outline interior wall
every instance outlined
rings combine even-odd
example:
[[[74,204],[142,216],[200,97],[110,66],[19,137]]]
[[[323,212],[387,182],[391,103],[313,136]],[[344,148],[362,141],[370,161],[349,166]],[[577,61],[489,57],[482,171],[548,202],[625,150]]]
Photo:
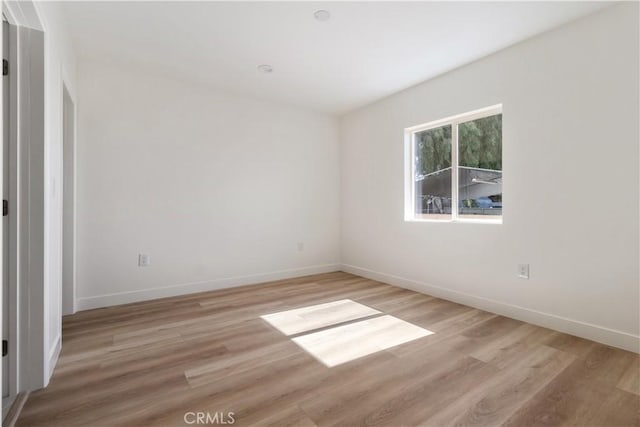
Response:
[[[639,60],[638,3],[628,3],[611,8],[539,36],[346,115],[341,122],[341,208],[342,262],[346,270],[530,321],[589,338],[638,351],[639,307],[639,141]],[[404,198],[403,129],[498,103],[503,103],[504,216],[502,225],[412,222],[404,222]],[[531,264],[530,280],[515,277],[518,263]]]
[[[125,64],[109,64],[83,58],[79,67],[77,166],[77,280],[78,310],[339,269],[339,169],[338,124],[335,118],[290,107],[231,96]],[[138,267],[138,254],[150,254],[151,266]]]

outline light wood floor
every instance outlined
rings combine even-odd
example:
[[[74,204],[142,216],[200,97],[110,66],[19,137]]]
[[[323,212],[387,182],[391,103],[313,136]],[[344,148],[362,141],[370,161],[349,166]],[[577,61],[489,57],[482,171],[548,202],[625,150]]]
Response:
[[[185,425],[184,412],[234,412],[235,425],[313,426],[334,425],[487,425],[533,426],[540,425],[614,426],[640,424],[639,355],[482,311],[343,273],[331,273],[259,285],[81,312],[64,318],[62,353],[49,387],[31,394],[18,421],[18,426],[117,426]],[[435,333],[331,368],[324,365],[259,316],[344,299],[349,299]]]

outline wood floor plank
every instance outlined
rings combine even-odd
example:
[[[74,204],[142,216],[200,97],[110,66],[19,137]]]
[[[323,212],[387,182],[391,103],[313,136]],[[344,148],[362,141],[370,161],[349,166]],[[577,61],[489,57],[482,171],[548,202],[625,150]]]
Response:
[[[430,424],[430,418],[442,408],[450,405],[462,396],[469,388],[480,386],[497,374],[497,369],[485,363],[470,357],[463,357],[456,360],[455,365],[436,374],[427,381],[419,381],[412,383],[396,394],[388,396],[386,400],[380,403],[378,407],[367,415],[364,420],[365,425],[398,425],[417,426]]]
[[[598,343],[578,337],[565,334],[560,334],[552,340],[548,345],[552,347],[574,355],[579,358],[584,358]]]
[[[523,324],[512,331],[505,334],[489,344],[481,347],[476,351],[471,352],[471,356],[483,361],[494,365],[501,369],[508,367],[513,363],[514,359],[522,357],[532,350],[543,344],[545,344],[554,339],[559,333],[554,331],[528,324]]]
[[[191,387],[196,387],[200,385],[223,380],[227,377],[238,374],[245,371],[265,366],[278,360],[284,359],[296,354],[303,354],[302,350],[294,344],[288,341],[280,341],[280,342],[237,354],[223,354],[218,358],[214,358],[201,366],[186,370],[184,374]]]
[[[598,426],[598,424],[592,424],[592,420],[606,412],[606,407],[603,407],[609,396],[616,393],[616,385],[629,365],[637,356],[628,352],[593,343],[590,351],[574,361],[571,366],[559,375],[536,395],[531,397],[505,424],[512,426],[520,426],[524,423],[531,425],[569,425]],[[623,424],[632,425],[640,408],[640,403],[638,399],[632,400],[626,396],[627,416]]]
[[[638,355],[429,296],[341,272],[336,272],[80,312],[63,319],[63,348],[49,387],[30,393],[16,426],[185,426],[184,414],[190,411],[212,414],[234,413],[235,426],[289,426],[366,425],[395,426],[494,425],[533,426],[541,425],[618,426],[639,426]],[[380,312],[377,316],[393,317],[430,331],[431,335],[414,337],[413,341],[387,348],[388,332],[352,333],[330,351],[336,354],[375,343],[381,350],[329,368],[291,340],[314,332],[302,332],[288,337],[263,319],[263,315],[338,301],[350,300]],[[337,327],[328,317],[358,322],[353,313],[328,311],[326,322],[320,311],[300,320],[322,325],[325,331]]]
[[[443,409],[430,418],[429,422],[438,425],[452,424],[459,425],[500,425],[529,400],[530,396],[536,393],[550,382],[575,360],[575,357],[561,351],[542,345],[532,351],[528,355],[497,374],[490,380],[479,386],[474,387],[454,404]]]
[[[291,405],[282,409],[276,413],[271,413],[264,416],[260,413],[253,413],[245,419],[247,425],[259,427],[318,427],[297,405]]]
[[[377,409],[380,405],[410,386],[454,368],[458,361],[456,357],[452,357],[451,344],[441,346],[426,354],[414,353],[403,358],[392,358],[379,365],[366,369],[370,374],[349,375],[345,377],[337,378],[320,388],[311,398],[303,402],[299,405],[317,425],[344,425],[359,424],[358,420],[366,417]],[[456,339],[465,339],[461,337]]]
[[[593,426],[625,427],[630,426],[640,426],[640,401],[637,395],[619,390],[612,390],[604,399],[592,416],[584,425]]]
[[[152,414],[152,418],[147,414],[138,419],[130,419],[132,425],[179,425],[186,410],[209,412],[226,411],[233,411],[242,426],[246,420],[251,420],[257,417],[269,417],[279,412],[280,408],[295,404],[314,389],[316,384],[321,383],[329,374],[328,369],[306,354],[295,354],[286,358],[272,361],[267,367],[261,366],[239,372],[227,381],[218,381],[206,382],[168,401],[162,403]]]
[[[640,356],[631,362],[628,368],[622,376],[620,380],[616,386],[620,389],[640,396]]]

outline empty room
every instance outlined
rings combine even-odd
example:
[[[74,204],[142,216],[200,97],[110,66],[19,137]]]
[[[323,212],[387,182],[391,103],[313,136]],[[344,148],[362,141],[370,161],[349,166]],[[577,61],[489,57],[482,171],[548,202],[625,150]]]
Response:
[[[640,2],[334,1],[3,1],[2,155],[3,219],[2,233],[2,426],[353,426],[640,426]]]

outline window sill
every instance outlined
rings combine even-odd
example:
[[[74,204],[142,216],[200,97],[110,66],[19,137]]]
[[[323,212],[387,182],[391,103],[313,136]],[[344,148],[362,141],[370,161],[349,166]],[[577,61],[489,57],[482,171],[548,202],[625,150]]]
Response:
[[[405,219],[405,222],[422,223],[446,223],[481,224],[487,224],[500,225],[503,223],[502,219],[472,219],[468,218],[446,219],[435,219],[413,218]]]

